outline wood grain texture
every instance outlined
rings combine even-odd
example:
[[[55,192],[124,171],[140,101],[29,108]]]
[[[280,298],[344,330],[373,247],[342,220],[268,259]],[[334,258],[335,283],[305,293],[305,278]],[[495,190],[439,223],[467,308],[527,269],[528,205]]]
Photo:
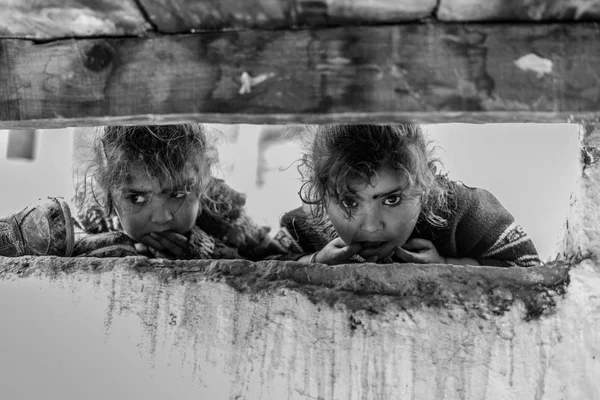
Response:
[[[288,28],[302,26],[322,26],[336,24],[357,24],[390,23],[415,20],[431,16],[436,5],[436,0],[411,0],[398,2],[383,0],[217,0],[140,0],[140,4],[159,32],[180,33],[203,30],[215,30],[229,28],[239,29],[248,28]]]
[[[600,20],[600,0],[514,0],[510,1],[500,0],[440,0],[436,15],[439,20],[446,21],[454,21],[517,20],[554,21],[563,20],[567,21],[580,20]]]
[[[43,1],[29,0],[0,0],[0,37],[15,37],[37,39],[54,39],[66,37],[99,36],[139,35],[151,29],[151,25],[145,20],[134,0],[47,0]]]
[[[596,68],[600,61],[600,33],[594,24],[574,25],[413,25],[290,31],[247,31],[116,39],[72,40],[41,44],[11,39],[0,41],[0,73],[6,79],[0,95],[0,124],[5,127],[39,126],[47,122],[57,125],[86,125],[193,120],[228,123],[239,122],[258,123],[392,121],[416,120],[422,122],[563,121],[598,117],[600,93]],[[240,94],[244,84],[249,84],[250,91]]]

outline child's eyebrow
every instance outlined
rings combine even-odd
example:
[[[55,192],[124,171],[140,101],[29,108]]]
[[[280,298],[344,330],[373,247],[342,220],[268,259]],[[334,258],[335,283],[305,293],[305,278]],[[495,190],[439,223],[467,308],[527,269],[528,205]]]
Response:
[[[379,194],[376,194],[371,198],[376,199],[382,197],[386,197],[388,196],[404,190],[404,187],[401,186],[397,188],[387,192]]]
[[[122,193],[127,194],[136,194],[134,195],[149,194],[153,192],[150,190],[142,190],[130,188],[123,188],[122,191]]]
[[[197,179],[195,178],[191,178],[187,179],[180,184],[173,187],[172,190],[179,190],[184,189],[197,183]]]

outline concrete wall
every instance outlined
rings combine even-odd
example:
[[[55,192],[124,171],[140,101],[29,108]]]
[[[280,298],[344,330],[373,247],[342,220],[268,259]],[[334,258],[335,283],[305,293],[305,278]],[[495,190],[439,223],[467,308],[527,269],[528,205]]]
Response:
[[[600,370],[600,298],[595,295],[600,284],[600,268],[589,259],[571,269],[569,287],[563,297],[568,267],[560,265],[529,271],[443,266],[408,266],[404,268],[362,265],[335,269],[307,268],[296,264],[235,262],[171,262],[132,258],[117,260],[68,260],[50,257],[4,260],[0,293],[0,308],[3,321],[0,337],[1,368],[0,387],[4,398],[95,399],[135,398],[156,399],[371,399],[591,399],[600,396],[597,377]]]
[[[582,132],[582,170],[572,202],[560,262],[534,269],[445,266],[350,265],[341,267],[313,267],[293,263],[229,261],[169,261],[138,258],[114,259],[4,258],[0,267],[0,392],[2,398],[91,399],[165,398],[202,399],[600,399],[600,288],[599,238],[600,133],[590,126]]]

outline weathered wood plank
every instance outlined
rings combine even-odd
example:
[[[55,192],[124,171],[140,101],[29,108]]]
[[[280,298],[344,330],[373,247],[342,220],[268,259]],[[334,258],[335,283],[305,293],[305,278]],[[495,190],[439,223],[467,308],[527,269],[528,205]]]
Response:
[[[593,118],[600,115],[600,88],[596,66],[600,64],[600,33],[595,24],[559,25],[461,25],[446,24],[343,28],[320,30],[227,32],[145,38],[70,40],[40,45],[24,40],[4,40],[0,42],[0,74],[5,77],[0,97],[0,125],[6,127],[39,126],[49,120],[56,125],[92,125],[100,123],[142,123],[146,120],[170,122],[183,119],[219,122],[283,123],[288,122],[338,122],[376,119],[385,122],[410,119],[426,122],[457,121],[489,122],[497,117],[496,121],[565,121],[570,117]]]
[[[520,20],[551,21],[564,20],[600,20],[600,0],[546,0],[542,1],[520,0],[440,0],[436,15],[438,19],[445,21],[473,21],[496,20],[507,20],[511,21]]]
[[[145,9],[148,16],[160,32],[181,33],[200,30],[211,30],[229,28],[239,29],[248,28],[287,28],[301,26],[320,26],[336,24],[390,23],[415,20],[431,16],[438,0],[409,0],[399,1],[377,0],[207,0],[140,0],[141,6]]]
[[[7,121],[0,121],[0,129],[27,129],[31,128],[46,129],[55,129],[71,127],[91,127],[109,125],[153,125],[187,123],[260,124],[272,125],[291,124],[363,123],[400,123],[409,121],[423,123],[511,123],[598,123],[600,119],[600,113],[538,112],[479,112],[475,111],[465,112],[399,112],[384,113],[371,112],[353,113],[327,113],[323,114],[305,113],[298,114],[288,113],[265,113],[261,114],[247,113],[220,113],[142,114],[123,116],[60,118],[48,118],[20,121],[15,120]]]
[[[145,20],[134,0],[47,0],[43,1],[33,0],[0,0],[0,37],[16,37],[36,39],[53,39],[66,37],[138,35],[152,29],[151,25]]]
[[[43,40],[51,40],[69,37],[124,36],[140,36],[155,30],[164,33],[185,33],[197,31],[231,29],[261,29],[384,24],[412,21],[434,16],[443,21],[532,20],[541,21],[576,20],[600,20],[600,0],[549,0],[545,2],[524,0],[505,1],[501,0],[440,0],[438,5],[438,0],[408,0],[397,2],[386,0],[246,0],[242,2],[235,0],[68,0],[47,0],[43,2],[35,0],[0,0],[0,37],[13,37]]]

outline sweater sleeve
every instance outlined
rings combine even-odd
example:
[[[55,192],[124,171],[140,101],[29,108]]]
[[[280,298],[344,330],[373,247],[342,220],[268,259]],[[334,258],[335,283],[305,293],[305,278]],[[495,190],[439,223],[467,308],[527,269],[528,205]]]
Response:
[[[241,258],[237,250],[224,244],[220,240],[209,235],[197,226],[194,226],[190,232],[189,245],[189,252],[186,258],[191,259],[237,259]]]
[[[267,258],[285,261],[296,261],[305,255],[310,254],[310,248],[306,248],[308,243],[307,239],[304,232],[300,227],[305,225],[307,222],[301,208],[297,208],[284,214],[280,219],[280,228],[273,238],[273,239],[281,248],[285,250],[285,254],[276,255]],[[300,220],[300,225],[295,224]],[[303,243],[304,247],[300,244]]]
[[[275,236],[274,239],[280,246],[286,250],[286,255],[274,257],[275,259],[286,260],[297,260],[305,255],[314,253],[324,247],[337,236],[334,228],[330,221],[325,217],[320,218],[312,215],[308,207],[306,206],[297,208],[284,214],[280,220],[280,229]]]
[[[226,246],[236,249],[240,256],[255,261],[264,259],[271,255],[286,253],[269,235],[270,227],[260,226],[247,214],[245,207],[246,198],[245,194],[236,191],[227,185],[223,180],[213,179],[209,188],[207,195],[203,200],[203,210],[196,219],[196,225],[203,231],[215,238]]]
[[[470,188],[457,183],[455,187],[456,210],[455,219],[456,229],[455,234],[456,248],[460,257],[470,257],[475,259],[483,265],[494,266],[510,266],[529,267],[541,264],[537,251],[532,241],[520,225],[516,223],[513,216],[508,212],[494,195],[484,189]]]
[[[71,201],[74,211],[73,216],[77,224],[87,233],[104,233],[119,230],[114,225],[113,217],[108,215],[100,203],[106,200],[106,196],[102,190],[95,183],[93,178],[87,177],[88,178],[78,180],[74,182],[75,193]]]

